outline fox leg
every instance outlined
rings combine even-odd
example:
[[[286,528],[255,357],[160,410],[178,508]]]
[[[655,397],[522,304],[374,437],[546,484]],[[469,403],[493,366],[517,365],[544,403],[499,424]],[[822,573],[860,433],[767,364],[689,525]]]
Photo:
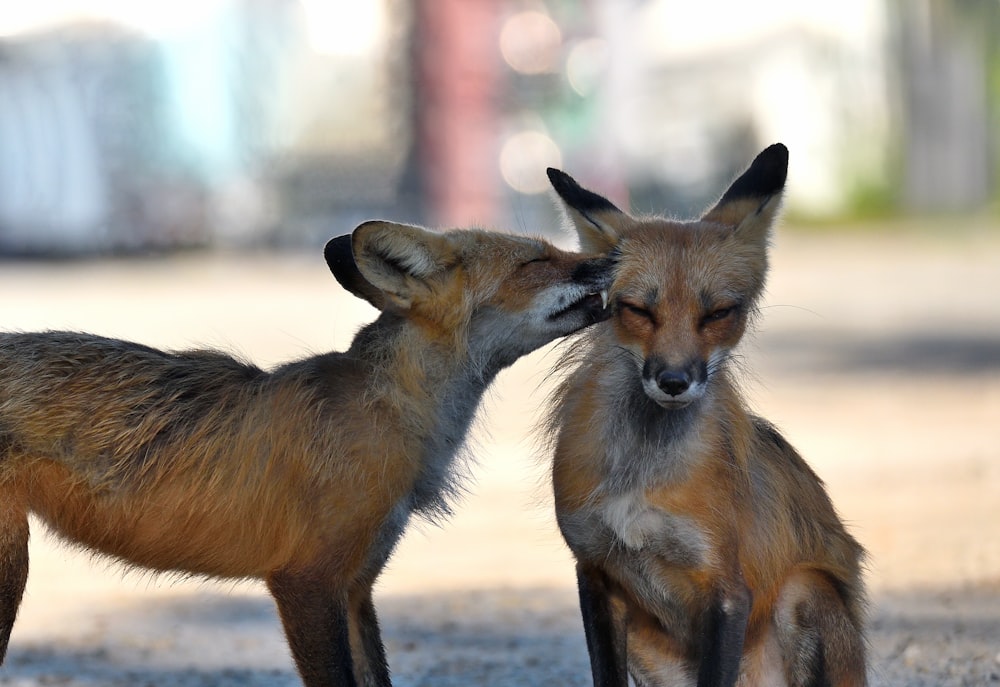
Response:
[[[751,592],[744,584],[740,584],[734,589],[721,592],[705,613],[703,637],[697,683],[698,687],[730,687],[735,684],[739,675],[747,624],[751,606]]]
[[[856,620],[851,618],[844,600],[828,576],[817,571],[804,570],[797,572],[784,583],[780,594],[776,615],[777,635],[783,657],[784,668],[789,687],[864,687],[867,683],[866,671],[865,642]]]
[[[29,562],[28,540],[29,536],[29,526],[26,510],[10,494],[1,494],[0,499],[0,664],[4,662],[12,629],[24,591],[27,579]]]
[[[577,576],[580,606],[595,687],[628,687],[627,637],[624,603],[615,592],[611,582],[603,571],[593,566],[577,563]]]
[[[355,675],[360,687],[391,687],[390,673],[373,598],[373,587],[385,566],[403,533],[410,517],[409,504],[398,504],[385,520],[373,540],[368,555],[367,563],[360,572],[352,586],[348,596],[350,636]]]
[[[389,670],[377,616],[373,601],[371,584],[362,584],[352,590],[349,600],[350,639],[356,679],[360,687],[390,687],[391,683]]]
[[[325,576],[299,572],[280,571],[269,574],[266,583],[275,600],[295,663],[306,687],[357,687],[351,654],[348,601],[346,592],[339,593]]]
[[[678,640],[677,636],[669,632],[660,618],[635,605],[628,605],[628,660],[630,674],[637,687],[693,687],[695,683],[697,666],[685,650],[685,646]]]

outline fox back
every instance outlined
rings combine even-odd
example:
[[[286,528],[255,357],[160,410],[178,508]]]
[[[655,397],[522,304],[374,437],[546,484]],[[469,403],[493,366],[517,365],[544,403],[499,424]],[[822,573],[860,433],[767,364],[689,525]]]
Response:
[[[447,511],[454,483],[452,466],[484,390],[500,370],[543,344],[602,319],[610,261],[563,252],[541,240],[474,230],[438,233],[411,226],[372,221],[326,245],[326,261],[340,284],[382,312],[356,335],[349,350],[316,355],[267,371],[218,351],[165,352],[139,344],[73,332],[0,333],[0,657],[2,661],[27,573],[28,512],[34,513],[67,540],[142,568],[223,577],[264,579],[276,599],[297,665],[307,685],[389,684],[370,589],[414,512],[433,518]]]
[[[618,261],[610,293],[612,319],[582,335],[584,342],[562,361],[568,375],[554,396],[547,429],[554,445],[553,481],[559,526],[577,560],[582,604],[596,684],[624,684],[626,666],[643,685],[864,685],[862,549],[843,527],[818,477],[770,424],[748,412],[738,387],[731,355],[755,317],[766,276],[769,237],[780,203],[787,165],[787,150],[780,143],[764,151],[711,209],[695,222],[630,216],[555,169],[549,175],[587,250],[613,253]]]

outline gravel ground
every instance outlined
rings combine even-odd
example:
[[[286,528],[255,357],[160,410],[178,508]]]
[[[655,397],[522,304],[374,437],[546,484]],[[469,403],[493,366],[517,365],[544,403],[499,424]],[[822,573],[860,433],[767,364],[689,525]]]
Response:
[[[132,686],[207,687],[213,685],[298,686],[270,600],[264,595],[198,591],[163,599],[126,593],[129,603],[108,603],[108,597],[89,601],[98,605],[88,620],[16,642],[0,677],[2,685]],[[585,687],[589,684],[587,658],[573,590],[565,588],[514,588],[381,596],[379,603],[384,635],[396,685],[403,687],[430,687],[468,685],[551,685],[555,687]],[[882,594],[878,597],[871,631],[873,687],[909,687],[980,686],[1000,684],[1000,585],[991,584],[952,590]]]
[[[942,240],[925,233],[858,233],[848,237],[806,237],[782,232],[775,249],[771,285],[759,332],[745,351],[754,406],[785,431],[825,480],[844,519],[870,552],[872,684],[917,687],[1000,684],[1000,304],[1000,239],[994,227],[963,227]],[[570,559],[555,530],[544,480],[544,462],[533,456],[530,429],[545,395],[545,373],[554,353],[543,350],[502,374],[477,434],[475,478],[454,519],[445,528],[417,527],[408,534],[379,585],[378,605],[396,685],[587,685],[587,659],[575,602]],[[155,685],[165,687],[298,684],[271,602],[258,586],[148,577],[63,547],[37,527],[33,528],[31,577],[0,685]],[[368,307],[343,297],[318,256],[241,256],[57,264],[0,262],[0,326],[6,329],[76,328],[166,347],[218,345],[268,365],[305,353],[346,345],[357,324],[372,317]]]

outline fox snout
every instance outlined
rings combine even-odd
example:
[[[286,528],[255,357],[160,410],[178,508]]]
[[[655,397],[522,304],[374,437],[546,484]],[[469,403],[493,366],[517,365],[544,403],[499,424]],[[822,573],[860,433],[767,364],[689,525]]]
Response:
[[[680,366],[670,365],[660,357],[652,357],[645,360],[642,371],[642,387],[649,398],[664,408],[680,408],[703,397],[707,379],[707,364],[701,360],[692,360]]]

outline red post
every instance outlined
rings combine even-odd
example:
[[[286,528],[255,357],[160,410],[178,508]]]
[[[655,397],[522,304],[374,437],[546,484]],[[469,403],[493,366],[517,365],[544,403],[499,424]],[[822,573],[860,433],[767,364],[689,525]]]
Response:
[[[427,201],[427,221],[436,227],[452,227],[473,225],[490,226],[500,223],[500,190],[497,158],[499,119],[497,110],[500,73],[498,38],[499,3],[489,0],[416,0],[415,5],[415,51],[417,66],[416,106],[419,168]]]

